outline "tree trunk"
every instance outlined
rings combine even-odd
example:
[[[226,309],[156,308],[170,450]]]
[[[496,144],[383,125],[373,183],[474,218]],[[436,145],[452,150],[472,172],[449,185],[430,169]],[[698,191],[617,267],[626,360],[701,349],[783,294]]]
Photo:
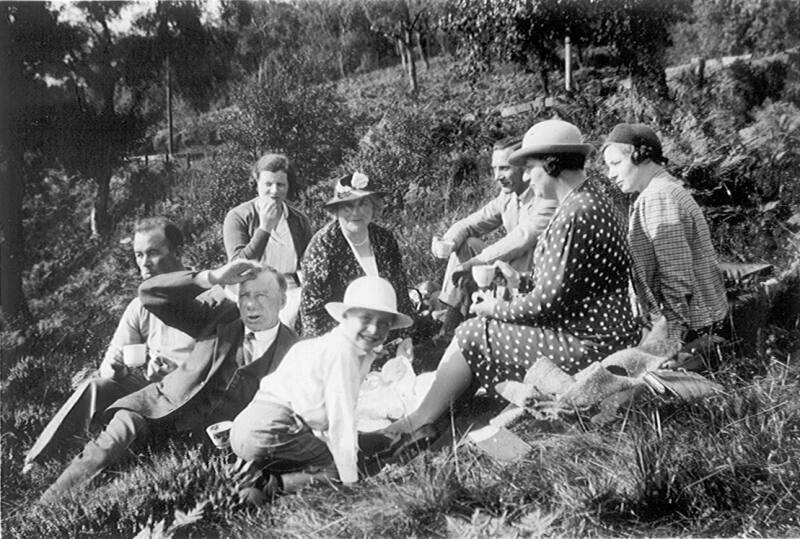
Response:
[[[437,30],[435,36],[436,39],[439,46],[439,50],[443,52],[447,57],[452,57],[452,54],[449,48],[448,37],[445,33]]]
[[[427,52],[427,37],[423,37],[422,31],[417,31],[419,32],[415,32],[416,42],[418,53],[424,63],[426,71],[430,71],[430,65]]]
[[[410,89],[412,94],[415,95],[418,93],[418,86],[416,68],[413,52],[413,44],[411,30],[408,29],[404,31],[404,39],[402,43],[403,48],[408,57],[408,74]]]
[[[344,52],[345,46],[345,38],[347,31],[340,13],[338,29],[338,59],[340,76],[343,80],[346,76],[345,65],[345,56]],[[340,6],[340,9],[345,10],[344,6]]]
[[[110,187],[110,182],[112,174],[112,170],[107,161],[107,156],[102,156],[103,164],[95,169],[94,178],[97,188],[93,205],[91,217],[91,231],[93,237],[100,236],[107,236],[111,230],[111,219],[109,211]]]
[[[23,157],[20,151],[2,144],[0,148],[0,310],[5,324],[10,328],[22,329],[29,318],[22,287],[22,273],[24,265],[24,246],[22,220],[22,207],[24,190],[23,169]]]
[[[3,98],[0,102],[0,125],[4,127],[0,140],[0,316],[0,329],[24,329],[30,318],[23,292],[22,274],[24,266],[24,239],[22,221],[22,211],[24,192],[24,155],[22,137],[18,137],[16,131],[21,127],[19,118],[14,117],[24,99],[23,58],[19,55],[9,54],[9,34],[10,8],[7,4],[0,7],[0,47],[4,52],[0,56],[0,94]],[[10,366],[17,351],[3,347],[1,351],[4,366]]]
[[[547,68],[543,65],[539,68],[540,76],[545,96],[550,96],[549,85],[549,72]]]
[[[404,71],[408,71],[405,51],[401,38],[395,38],[395,43],[397,51],[400,56],[402,65]]]
[[[168,135],[166,160],[168,163],[174,152],[173,143],[173,129],[172,88],[172,78],[171,73],[170,58],[168,53],[165,62],[165,70],[166,78],[165,82],[166,88],[167,113]]]

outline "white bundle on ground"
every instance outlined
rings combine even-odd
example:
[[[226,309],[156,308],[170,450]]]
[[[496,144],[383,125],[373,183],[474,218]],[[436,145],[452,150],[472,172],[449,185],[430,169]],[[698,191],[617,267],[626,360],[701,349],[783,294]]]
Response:
[[[413,352],[409,338],[398,347],[396,356],[385,363],[380,371],[369,372],[362,384],[357,405],[358,430],[364,432],[374,431],[388,426],[391,422],[404,416],[417,408],[433,381],[434,373],[432,372],[415,375],[412,365]]]

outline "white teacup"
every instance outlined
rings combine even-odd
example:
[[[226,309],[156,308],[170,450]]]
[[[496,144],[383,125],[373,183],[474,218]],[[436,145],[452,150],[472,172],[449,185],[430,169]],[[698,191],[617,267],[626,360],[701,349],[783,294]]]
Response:
[[[435,256],[442,259],[448,258],[453,251],[455,244],[453,241],[440,239],[435,237],[432,241],[432,251]]]
[[[135,368],[143,366],[147,360],[147,348],[146,344],[132,344],[123,346],[123,361],[126,366],[130,368]]]
[[[220,449],[224,449],[230,447],[230,433],[233,423],[232,421],[223,421],[211,425],[206,428],[206,431],[213,444]]]
[[[495,267],[492,265],[476,265],[471,268],[472,276],[478,287],[483,288],[489,287],[493,281],[495,276]]]

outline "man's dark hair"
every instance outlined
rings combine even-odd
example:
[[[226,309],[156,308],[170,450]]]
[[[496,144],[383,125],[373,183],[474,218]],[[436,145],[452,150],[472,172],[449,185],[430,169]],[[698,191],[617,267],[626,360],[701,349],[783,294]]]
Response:
[[[154,230],[162,230],[166,239],[169,248],[171,252],[175,252],[183,246],[184,240],[181,230],[171,221],[163,217],[151,217],[141,219],[136,222],[134,226],[134,233],[139,233],[148,232]]]
[[[510,136],[498,140],[494,142],[493,147],[493,151],[497,151],[509,149],[516,150],[521,147],[522,140],[522,136]]]

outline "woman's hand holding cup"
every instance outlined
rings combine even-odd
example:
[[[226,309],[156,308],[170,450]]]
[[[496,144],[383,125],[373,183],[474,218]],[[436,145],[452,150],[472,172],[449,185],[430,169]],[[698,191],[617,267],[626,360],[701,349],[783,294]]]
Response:
[[[521,282],[521,274],[505,261],[496,260],[493,265],[496,268],[502,273],[506,281],[506,286],[510,289],[518,289]]]
[[[471,271],[473,279],[480,289],[484,289],[489,287],[493,282],[495,275],[495,265],[479,264],[471,267]]]

